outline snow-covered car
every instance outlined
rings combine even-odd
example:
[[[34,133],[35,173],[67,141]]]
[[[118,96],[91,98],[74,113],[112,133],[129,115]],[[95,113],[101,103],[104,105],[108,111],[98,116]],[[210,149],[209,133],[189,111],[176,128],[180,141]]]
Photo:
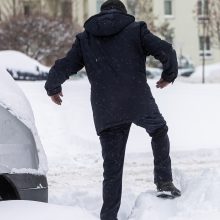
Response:
[[[146,71],[147,77],[148,78],[152,79],[157,78],[159,78],[160,77],[162,73],[162,69],[158,68],[150,68],[148,67]],[[179,68],[178,70],[178,74],[179,76],[188,77],[192,75],[195,71],[195,68],[194,67],[191,67],[187,68]]]
[[[0,86],[1,90],[0,95],[0,200],[9,200],[13,199],[30,200],[46,202],[48,201],[48,187],[46,175],[47,169],[47,163],[46,156],[36,129],[33,113],[30,105],[24,94],[4,68],[0,68]]]
[[[206,65],[205,67],[204,74],[205,72],[204,78],[205,76],[205,82],[210,83],[219,83],[220,81],[220,63],[216,63],[214,64]],[[201,83],[202,82],[203,74],[203,68],[202,66],[198,66],[193,74],[189,77],[190,82],[197,82]]]
[[[193,67],[189,67],[187,68],[179,68],[178,72],[180,76],[186,77],[190,77],[195,71],[195,68]]]
[[[1,67],[7,70],[15,80],[44,80],[48,77],[49,68],[41,64],[37,61],[20,52],[16,51],[6,50],[8,51],[0,51],[0,67]]]
[[[195,71],[195,67],[192,61],[188,56],[187,56],[182,55],[178,56],[178,68],[179,76],[186,77],[190,77]]]
[[[162,69],[159,68],[147,67],[146,72],[147,78],[151,79],[155,78],[159,78],[160,77],[162,73]]]

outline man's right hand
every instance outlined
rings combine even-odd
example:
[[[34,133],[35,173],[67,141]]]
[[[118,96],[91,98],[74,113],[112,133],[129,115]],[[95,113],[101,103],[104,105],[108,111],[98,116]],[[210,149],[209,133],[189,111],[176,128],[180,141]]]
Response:
[[[162,78],[156,83],[156,87],[162,89],[166,87],[171,83],[164,80]]]
[[[63,97],[63,93],[61,92],[55,95],[51,96],[50,96],[52,101],[56,104],[59,105],[63,104],[62,103],[62,101],[61,97]]]

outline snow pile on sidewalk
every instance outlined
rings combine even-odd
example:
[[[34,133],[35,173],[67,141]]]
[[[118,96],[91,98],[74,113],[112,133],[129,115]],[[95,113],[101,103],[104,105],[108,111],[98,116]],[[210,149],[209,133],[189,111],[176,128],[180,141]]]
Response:
[[[200,175],[196,177],[189,179],[185,177],[180,175],[179,183],[182,189],[182,197],[174,200],[166,200],[160,199],[155,196],[155,192],[151,191],[148,191],[140,195],[137,200],[129,220],[145,220],[149,219],[158,220],[205,220],[209,219],[212,220],[220,220],[220,187],[219,189],[220,181],[220,172],[216,170],[206,170]]]
[[[22,72],[26,72],[31,73],[35,75],[39,75],[39,73],[44,72],[49,72],[49,68],[41,64],[37,61],[20,52],[11,50],[6,50],[8,51],[0,51],[0,68],[3,68],[7,70],[7,69],[15,73],[18,71]]]
[[[38,173],[45,174],[47,170],[47,163],[46,156],[36,129],[34,116],[30,105],[24,94],[21,89],[20,89],[12,78],[8,73],[8,72],[0,67],[0,86],[1,90],[0,95],[0,106],[1,106],[6,109],[13,115],[19,119],[21,121],[31,130],[35,140],[38,152],[39,160],[39,168]],[[16,172],[21,172],[25,173],[30,172],[34,172],[36,171],[24,170],[16,170]]]
[[[23,201],[12,201],[8,202],[1,202],[0,207],[1,219],[4,220],[98,220],[98,219],[94,217],[86,211],[77,207],[72,207],[53,205],[42,203]]]
[[[211,83],[220,83],[220,63],[216,63],[218,64],[206,65],[205,70],[205,76],[206,82]],[[200,67],[197,67],[195,73],[194,73],[188,78],[187,78],[183,80],[188,82],[188,81],[196,83],[201,83],[202,81],[202,66],[198,66]]]

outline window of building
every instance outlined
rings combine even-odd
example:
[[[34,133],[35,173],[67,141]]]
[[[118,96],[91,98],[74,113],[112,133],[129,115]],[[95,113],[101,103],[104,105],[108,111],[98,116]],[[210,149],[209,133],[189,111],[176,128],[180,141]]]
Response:
[[[203,11],[202,13],[203,9],[202,11],[203,6],[201,5],[203,5],[201,0],[199,2],[198,0],[197,7],[197,13],[198,15],[202,15]]]
[[[212,55],[211,50],[211,43],[210,38],[209,36],[203,37],[205,36],[200,36],[199,38],[199,42],[200,56],[203,56],[205,52],[205,56],[207,57]]]
[[[31,14],[31,5],[29,4],[24,4],[24,15],[26,16],[30,16]]]
[[[208,36],[205,37],[201,36],[199,37],[200,47],[200,51],[207,50],[205,51],[210,51],[211,50],[210,37]]]
[[[167,15],[173,15],[173,0],[164,0],[164,14]]]
[[[87,20],[88,18],[88,0],[84,0],[83,2],[84,8],[84,20]]]
[[[24,1],[23,2],[23,12],[25,16],[29,16],[33,14],[41,11],[41,2],[39,1],[29,1],[31,0],[27,1],[28,0]],[[15,16],[16,12],[16,4],[14,4],[13,7],[13,11],[14,11],[13,13]]]
[[[62,9],[61,7],[62,13],[62,17],[65,18],[72,18],[72,2],[70,1],[66,1],[62,2]]]
[[[0,23],[2,20],[2,12],[0,7]]]
[[[199,16],[207,16],[209,13],[209,0],[199,0],[197,4],[197,12]]]

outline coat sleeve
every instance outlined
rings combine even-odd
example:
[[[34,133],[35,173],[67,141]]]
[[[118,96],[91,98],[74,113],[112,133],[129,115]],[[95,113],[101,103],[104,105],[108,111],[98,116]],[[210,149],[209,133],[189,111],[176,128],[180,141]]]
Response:
[[[177,52],[173,49],[172,45],[156,36],[149,31],[145,22],[141,22],[141,36],[142,46],[146,55],[151,55],[161,62],[163,66],[162,79],[168,82],[174,82],[177,77],[178,73],[178,65],[176,53]]]
[[[59,93],[63,90],[61,86],[71,75],[76,74],[79,70],[83,68],[84,66],[83,58],[80,46],[80,43],[78,38],[77,37],[72,47],[63,59],[58,59],[52,67],[49,72],[48,78],[46,82],[45,87],[46,90],[48,95],[51,96]]]

